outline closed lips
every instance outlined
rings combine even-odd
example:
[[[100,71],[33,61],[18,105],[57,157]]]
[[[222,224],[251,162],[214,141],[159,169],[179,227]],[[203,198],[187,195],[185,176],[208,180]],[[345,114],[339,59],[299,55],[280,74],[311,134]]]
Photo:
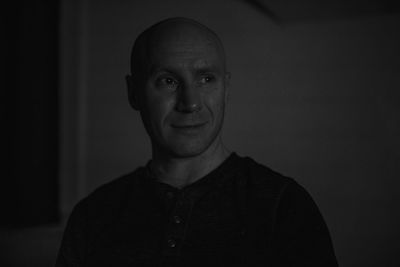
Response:
[[[177,128],[192,128],[201,126],[207,123],[197,123],[195,124],[189,124],[177,125],[173,124],[172,127]]]

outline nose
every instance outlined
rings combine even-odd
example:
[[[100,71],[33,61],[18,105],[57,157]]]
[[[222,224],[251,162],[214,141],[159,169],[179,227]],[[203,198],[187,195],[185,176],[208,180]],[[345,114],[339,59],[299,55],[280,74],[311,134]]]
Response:
[[[202,107],[201,95],[199,91],[195,86],[187,85],[182,85],[181,83],[181,86],[178,91],[179,92],[178,97],[178,99],[176,107],[177,111],[185,113],[190,113],[199,111],[203,108]]]

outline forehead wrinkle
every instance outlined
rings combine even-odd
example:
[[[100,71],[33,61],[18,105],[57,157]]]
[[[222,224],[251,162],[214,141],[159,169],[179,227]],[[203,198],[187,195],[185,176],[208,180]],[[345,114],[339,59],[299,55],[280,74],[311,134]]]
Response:
[[[150,71],[153,72],[153,70],[164,69],[170,71],[179,72],[187,70],[190,71],[214,71],[225,68],[222,64],[222,60],[217,53],[214,57],[206,56],[202,55],[205,54],[211,55],[212,51],[204,53],[199,53],[199,55],[193,55],[193,53],[169,53],[164,57],[154,57],[148,61]],[[182,60],[177,60],[178,57]]]
[[[192,73],[192,75],[197,75],[211,72],[215,73],[219,72],[219,68],[214,64],[210,63],[209,65],[207,61],[202,61],[202,62],[191,64],[179,65],[173,64],[175,65],[168,65],[160,66],[152,65],[149,70],[149,74],[150,76],[155,75],[162,73],[169,73],[178,75],[182,74],[182,71]]]
[[[159,72],[159,70],[163,70],[180,75],[184,73],[188,73],[197,74],[203,72],[216,72],[217,69],[219,74],[224,67],[222,64],[222,60],[219,54],[214,48],[206,49],[202,49],[204,48],[198,50],[194,49],[178,49],[176,50],[172,49],[168,49],[172,46],[168,46],[165,51],[155,55],[149,59],[149,74],[152,75]]]

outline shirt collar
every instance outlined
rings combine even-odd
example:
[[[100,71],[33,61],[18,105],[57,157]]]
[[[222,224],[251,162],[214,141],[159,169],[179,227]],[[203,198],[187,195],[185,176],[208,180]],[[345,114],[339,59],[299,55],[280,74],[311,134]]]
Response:
[[[241,158],[233,151],[219,166],[203,177],[188,185],[180,189],[164,183],[158,181],[152,174],[149,167],[151,160],[146,165],[146,173],[147,179],[151,180],[154,187],[158,196],[162,199],[166,200],[170,199],[175,195],[184,194],[186,198],[192,199],[193,201],[197,199],[206,193],[225,185],[235,171],[238,166],[238,160]]]

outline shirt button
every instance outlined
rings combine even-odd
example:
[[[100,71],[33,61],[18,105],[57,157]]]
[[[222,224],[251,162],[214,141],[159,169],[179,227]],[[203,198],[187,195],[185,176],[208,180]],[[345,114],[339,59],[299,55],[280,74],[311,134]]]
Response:
[[[179,216],[175,216],[174,215],[173,220],[176,224],[180,224],[182,221],[180,217]]]
[[[171,248],[175,248],[176,246],[177,245],[175,240],[173,239],[169,239],[167,242],[169,247]]]

